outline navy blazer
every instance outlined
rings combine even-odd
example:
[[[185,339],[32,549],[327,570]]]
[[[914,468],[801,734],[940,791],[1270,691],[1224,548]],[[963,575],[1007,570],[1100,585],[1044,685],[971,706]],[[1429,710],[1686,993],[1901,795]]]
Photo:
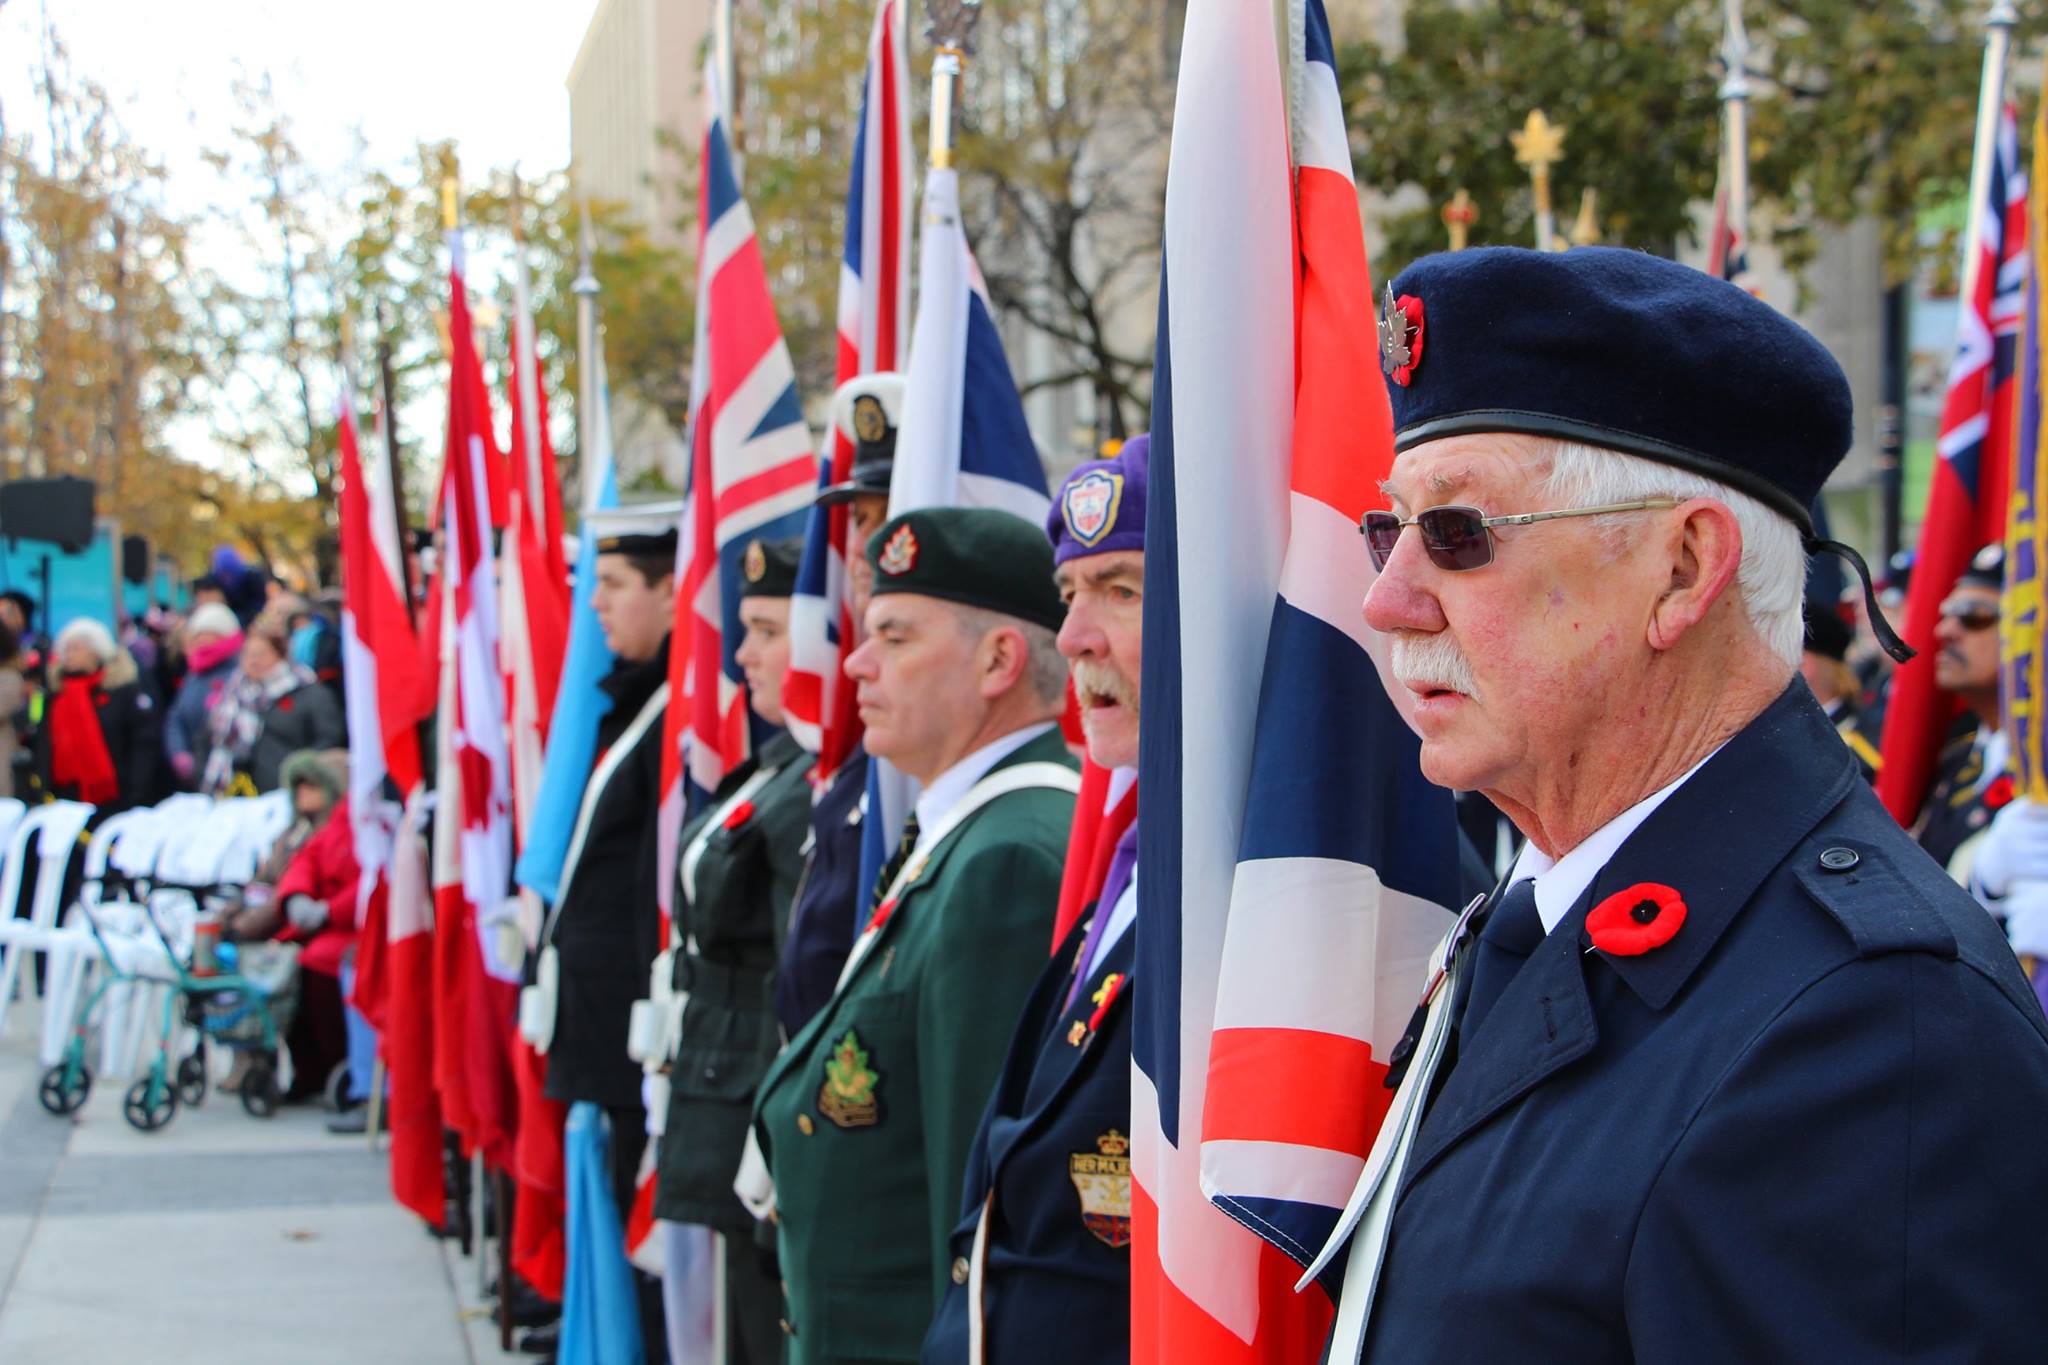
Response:
[[[1131,1039],[1130,976],[1136,937],[1135,924],[1101,958],[1072,1008],[1063,1008],[1089,922],[1085,916],[1067,935],[1033,989],[1012,1039],[1000,1078],[970,1150],[963,1185],[962,1220],[952,1236],[953,1280],[922,1346],[922,1365],[958,1365],[968,1359],[968,1266],[984,1203],[993,1191],[983,1295],[985,1357],[993,1365],[1050,1361],[1078,1365],[1126,1361],[1129,1356],[1130,1284],[1129,1164]],[[1111,975],[1121,979],[1092,1035],[1086,1029]]]
[[[1468,1038],[1425,1118],[1404,1175],[1364,1355],[1373,1361],[1712,1362],[2038,1361],[2048,1356],[2048,1146],[2048,1023],[1994,922],[1885,813],[1807,688],[1798,681],[1645,820],[1521,969]],[[1587,913],[1604,898],[1642,881],[1678,888],[1689,912],[1675,939],[1638,957],[1588,954]]]

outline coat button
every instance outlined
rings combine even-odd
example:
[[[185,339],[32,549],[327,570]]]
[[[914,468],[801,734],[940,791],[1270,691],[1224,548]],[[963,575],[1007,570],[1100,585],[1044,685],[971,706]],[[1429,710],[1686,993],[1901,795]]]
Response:
[[[951,1268],[951,1277],[954,1284],[966,1286],[970,1277],[970,1266],[968,1261],[965,1257],[954,1258]]]
[[[1845,872],[1857,866],[1860,861],[1860,855],[1852,849],[1844,847],[1832,847],[1822,852],[1819,858],[1820,867],[1831,872]]]
[[[802,1135],[809,1136],[814,1133],[815,1126],[808,1114],[798,1114],[797,1119],[797,1127]]]

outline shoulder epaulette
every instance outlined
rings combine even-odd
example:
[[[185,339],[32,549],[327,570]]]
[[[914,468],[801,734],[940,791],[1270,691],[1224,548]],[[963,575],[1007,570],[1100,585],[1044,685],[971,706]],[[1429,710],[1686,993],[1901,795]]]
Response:
[[[1958,951],[1956,940],[1933,903],[1874,846],[1857,841],[1837,839],[1818,847],[1810,843],[1795,853],[1795,876],[1815,903],[1837,921],[1853,942],[1860,957],[1869,958],[1897,952],[1926,952],[1954,959]]]

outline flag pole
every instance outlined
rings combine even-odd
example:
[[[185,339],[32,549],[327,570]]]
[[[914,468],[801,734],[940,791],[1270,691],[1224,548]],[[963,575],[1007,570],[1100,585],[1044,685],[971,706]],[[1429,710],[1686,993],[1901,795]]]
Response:
[[[1993,0],[1984,22],[1987,30],[1975,132],[1959,298],[1966,302],[1975,298],[1985,226],[1985,200],[1988,195],[2013,30],[2017,22],[2017,12],[2010,0]]]
[[[928,36],[937,49],[933,62],[928,164],[934,169],[950,169],[953,161],[953,116],[959,82],[968,59],[974,54],[974,32],[980,16],[980,0],[926,0]]]
[[[598,282],[594,274],[594,232],[587,198],[581,204],[579,273],[570,287],[577,298],[577,317],[579,372],[577,426],[577,440],[581,510],[587,514],[597,503],[594,454],[597,437],[597,405],[603,400],[598,388],[596,357],[601,342],[598,333],[597,308]]]
[[[1718,93],[1723,105],[1724,162],[1727,172],[1726,223],[1728,232],[1735,242],[1746,245],[1749,239],[1748,218],[1748,140],[1746,115],[1749,90],[1745,63],[1749,52],[1741,0],[1725,0],[1725,25],[1722,52],[1726,72]]]
[[[399,444],[396,432],[394,369],[383,305],[380,299],[374,307],[378,332],[377,349],[381,400],[378,415],[396,518],[398,565],[407,621],[416,631],[415,589],[408,543],[409,537]]]
[[[1521,130],[1509,133],[1517,162],[1527,167],[1531,178],[1534,207],[1535,249],[1546,252],[1557,250],[1550,176],[1550,168],[1562,159],[1562,150],[1567,128],[1551,123],[1539,108],[1530,112]]]

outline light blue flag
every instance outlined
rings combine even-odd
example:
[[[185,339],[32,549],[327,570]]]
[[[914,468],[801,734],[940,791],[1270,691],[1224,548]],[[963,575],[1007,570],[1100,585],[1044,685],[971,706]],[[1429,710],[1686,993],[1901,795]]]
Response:
[[[609,393],[605,393],[600,409],[596,457],[600,462],[594,495],[586,506],[574,577],[569,636],[526,845],[515,866],[514,879],[550,904],[556,901],[572,832],[596,758],[598,728],[613,701],[598,685],[614,667],[616,657],[607,645],[591,603],[598,540],[589,523],[589,513],[619,506],[616,472],[611,456],[608,422],[602,420]]]
[[[644,1365],[646,1353],[641,1333],[633,1270],[626,1257],[622,1217],[614,1199],[607,1151],[613,1136],[602,1108],[588,1101],[571,1105],[564,1133],[567,1197],[567,1258],[557,1360],[563,1365]]]

